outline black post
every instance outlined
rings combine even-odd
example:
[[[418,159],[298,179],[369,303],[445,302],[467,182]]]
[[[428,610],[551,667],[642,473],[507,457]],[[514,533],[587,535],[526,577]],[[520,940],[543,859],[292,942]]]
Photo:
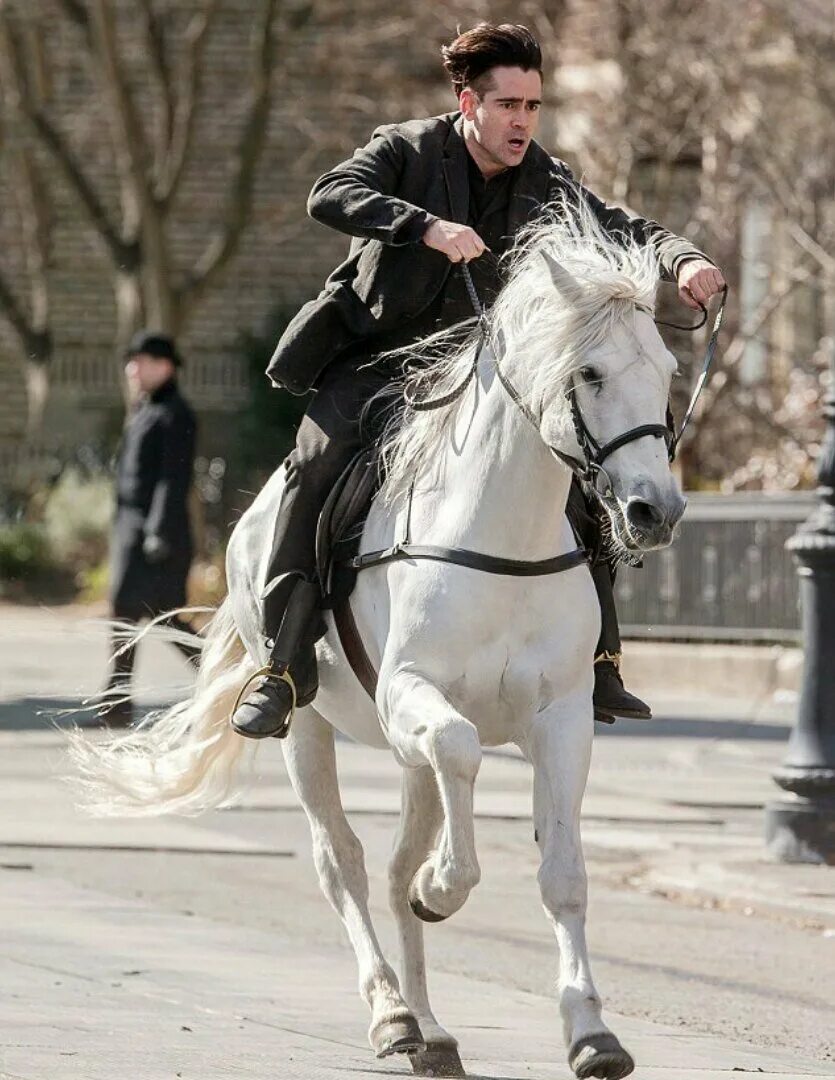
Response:
[[[787,544],[798,564],[803,615],[804,667],[797,722],[789,740],[786,758],[773,777],[786,794],[766,807],[766,837],[769,850],[782,861],[835,864],[835,369],[824,406],[827,427],[819,464],[818,506]]]

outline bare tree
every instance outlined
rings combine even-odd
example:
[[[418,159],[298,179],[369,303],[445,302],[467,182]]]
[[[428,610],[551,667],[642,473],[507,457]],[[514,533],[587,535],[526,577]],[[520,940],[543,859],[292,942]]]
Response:
[[[218,9],[217,0],[197,0],[183,30],[174,11],[151,0],[140,0],[131,11],[110,0],[51,0],[54,15],[73,31],[90,77],[91,92],[97,95],[106,115],[110,161],[82,154],[74,143],[68,118],[35,93],[29,73],[33,70],[30,36],[25,27],[41,14],[12,2],[0,9],[0,26],[19,97],[19,106],[34,144],[51,158],[98,236],[112,267],[117,316],[116,345],[121,348],[137,325],[146,322],[175,334],[180,332],[237,251],[252,208],[255,179],[268,128],[280,25],[284,14],[281,0],[262,0],[253,8],[251,67],[244,80],[246,98],[236,147],[227,163],[228,179],[223,208],[214,220],[206,222],[206,245],[188,264],[177,260],[172,233],[175,202],[193,151],[206,71],[206,47]],[[115,173],[118,204],[108,196],[109,172]]]
[[[835,146],[831,138],[835,92],[835,27],[831,4],[815,0],[806,5],[786,5],[776,0],[745,0],[737,4],[710,0],[689,9],[673,0],[615,0],[609,66],[617,72],[606,100],[597,100],[592,134],[577,148],[581,166],[596,186],[693,238],[723,267],[733,287],[718,371],[703,398],[701,436],[686,443],[683,455],[684,480],[690,485],[797,486],[810,481],[821,428],[818,403],[829,340],[833,339],[832,304],[833,196],[835,192]],[[704,339],[677,338],[676,351],[695,362]],[[756,346],[765,362],[757,373],[745,359]],[[762,231],[756,246],[748,243],[754,214]],[[675,390],[680,409],[687,397],[687,380]]]
[[[1,168],[3,201],[22,259],[11,260],[7,248],[4,265],[0,267],[0,310],[16,335],[22,355],[25,359],[29,406],[29,428],[34,429],[39,423],[46,397],[46,373],[53,354],[53,340],[50,325],[50,299],[48,278],[51,250],[53,211],[51,196],[43,171],[24,135],[21,102],[24,96],[38,94],[37,69],[30,70],[26,86],[19,82],[21,74],[10,62],[8,54],[0,50],[0,108],[2,112],[2,157]]]

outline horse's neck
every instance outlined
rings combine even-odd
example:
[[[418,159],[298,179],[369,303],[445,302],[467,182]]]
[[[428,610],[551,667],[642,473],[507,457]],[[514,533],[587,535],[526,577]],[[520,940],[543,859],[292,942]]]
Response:
[[[465,547],[490,554],[532,561],[551,557],[574,546],[564,513],[572,474],[550,454],[537,431],[510,398],[498,380],[492,355],[485,349],[479,361],[475,389],[464,402],[451,429],[440,472],[440,484],[427,490],[425,484],[417,480],[411,533],[414,541]]]

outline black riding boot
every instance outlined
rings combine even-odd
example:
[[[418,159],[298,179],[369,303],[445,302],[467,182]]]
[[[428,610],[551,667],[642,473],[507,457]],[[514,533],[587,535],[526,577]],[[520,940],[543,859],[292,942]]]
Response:
[[[320,592],[318,583],[299,578],[292,584],[274,641],[269,662],[261,680],[245,700],[236,707],[231,718],[232,726],[240,735],[256,739],[286,736],[295,708],[309,704],[315,696],[318,686],[318,676],[314,646],[319,634],[321,619],[319,610]],[[269,616],[270,596],[265,601],[268,629],[273,620]]]
[[[621,643],[614,597],[614,574],[608,562],[600,561],[592,568],[592,575],[598,595],[601,611],[601,634],[595,657],[594,716],[596,720],[607,723],[613,723],[617,717],[637,719],[651,719],[652,713],[648,705],[625,689],[620,673]]]

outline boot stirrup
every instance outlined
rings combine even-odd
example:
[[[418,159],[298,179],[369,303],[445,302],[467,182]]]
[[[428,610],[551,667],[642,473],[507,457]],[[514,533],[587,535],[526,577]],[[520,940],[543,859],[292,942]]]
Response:
[[[279,674],[274,672],[270,664],[267,664],[250,675],[241,688],[237,696],[230,718],[235,714],[251,684],[258,678],[263,676],[276,681],[283,681],[290,687],[292,698],[291,710],[286,723],[287,728],[294,717],[297,703],[297,691],[295,683],[288,669]]]
[[[620,671],[622,656],[621,652],[613,653],[605,651],[595,656],[594,660],[594,664],[605,662],[611,662],[614,666],[616,670]]]

